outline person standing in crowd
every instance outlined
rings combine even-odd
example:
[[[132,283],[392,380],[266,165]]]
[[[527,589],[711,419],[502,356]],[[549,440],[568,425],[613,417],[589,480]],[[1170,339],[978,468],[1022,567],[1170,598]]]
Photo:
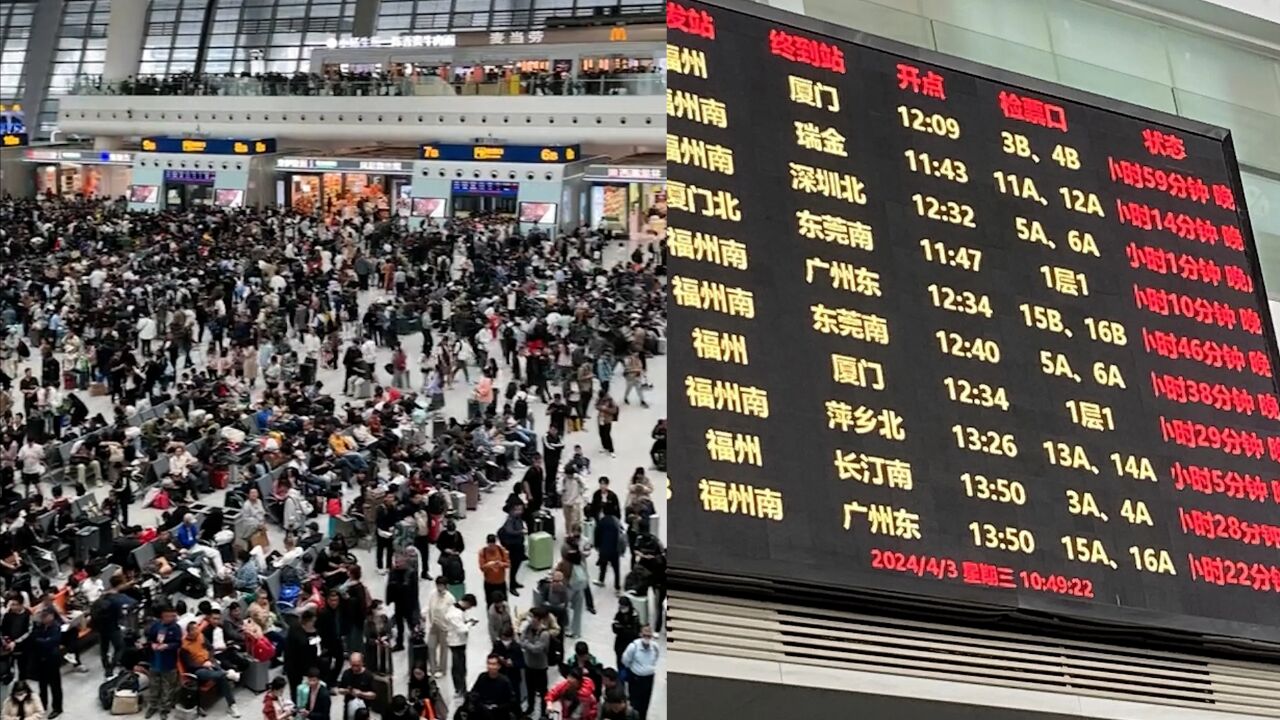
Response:
[[[511,565],[510,552],[500,544],[495,534],[491,534],[486,537],[486,545],[479,550],[479,562],[484,580],[483,584],[487,607],[506,597],[507,585],[507,575]]]
[[[178,656],[182,639],[182,632],[177,623],[178,614],[173,607],[166,606],[159,608],[158,619],[146,630],[145,639],[151,651],[150,680],[150,696],[148,701],[147,718],[159,713],[162,720],[166,720],[173,708],[178,688]]]
[[[626,671],[627,685],[633,706],[642,720],[646,720],[654,685],[654,679],[660,654],[657,644],[653,642],[653,631],[647,624],[641,627],[640,637],[629,645],[623,653],[621,665]]]
[[[446,610],[445,620],[447,627],[447,639],[450,656],[451,672],[456,701],[460,704],[467,692],[467,648],[470,628],[479,621],[465,616],[467,612],[476,606],[476,598],[470,594],[465,594],[461,599]]]

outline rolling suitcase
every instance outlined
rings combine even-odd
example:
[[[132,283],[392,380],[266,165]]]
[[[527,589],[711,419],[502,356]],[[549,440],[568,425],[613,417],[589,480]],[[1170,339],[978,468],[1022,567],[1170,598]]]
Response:
[[[478,509],[479,497],[480,493],[478,483],[471,481],[459,483],[459,489],[465,494],[465,506],[468,511],[473,511]]]
[[[393,694],[393,670],[391,652],[390,648],[379,644],[377,648],[378,663],[378,669],[382,671],[373,673],[373,691],[375,695],[374,699],[369,703],[370,709],[379,714],[384,714],[389,710]]]
[[[554,561],[554,537],[547,532],[534,532],[528,536],[528,564],[531,569],[539,571],[550,569]]]
[[[554,516],[549,512],[545,510],[540,510],[534,515],[530,529],[531,533],[545,532],[553,538],[556,536],[556,529]]]
[[[627,593],[627,596],[631,602],[639,619],[640,624],[645,625],[650,623],[649,603],[650,597],[648,593],[643,594]]]
[[[462,598],[466,591],[465,583],[458,583],[448,585],[448,590],[454,597],[456,601],[461,601]]]
[[[265,661],[251,660],[242,674],[240,681],[243,686],[255,693],[260,693],[266,690],[269,682],[270,672],[270,661]]]
[[[662,518],[660,514],[655,513],[649,517],[648,523],[649,527],[648,533],[656,537],[660,537],[661,535],[660,531]]]
[[[586,543],[594,546],[595,541],[594,537],[596,522],[594,519],[586,518],[582,524],[582,537]]]
[[[462,519],[466,517],[468,508],[467,497],[465,493],[457,491],[450,492],[451,506],[451,512],[452,516],[458,519]]]
[[[410,636],[408,651],[408,658],[410,673],[414,667],[428,668],[429,660],[429,651],[427,641],[424,633],[420,631],[414,631]]]

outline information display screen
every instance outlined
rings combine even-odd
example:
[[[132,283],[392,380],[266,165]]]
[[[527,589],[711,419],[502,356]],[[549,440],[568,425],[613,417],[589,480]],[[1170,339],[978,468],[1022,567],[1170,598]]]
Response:
[[[1275,341],[1227,132],[957,61],[877,41],[874,47],[799,29],[809,23],[770,9],[751,15],[718,4],[668,2],[668,173],[672,395],[672,570],[775,581],[781,586],[892,593],[1213,634],[1280,640],[1280,410],[1274,377]]]

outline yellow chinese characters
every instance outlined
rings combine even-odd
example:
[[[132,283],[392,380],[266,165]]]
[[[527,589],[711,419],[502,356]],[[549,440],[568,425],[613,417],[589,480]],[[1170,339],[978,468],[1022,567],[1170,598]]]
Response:
[[[1085,429],[1101,432],[1115,431],[1114,413],[1111,408],[1092,401],[1076,400],[1069,400],[1064,404],[1070,413],[1072,422]]]
[[[789,75],[788,80],[790,100],[797,103],[834,112],[841,110],[837,88],[805,78]]]
[[[782,493],[769,488],[759,488],[749,485],[702,478],[699,482],[699,497],[704,511],[731,514],[740,514],[757,518],[779,521],[784,518]]]
[[[666,137],[666,154],[668,162],[694,166],[702,169],[727,175],[733,175],[735,167],[733,151],[725,146],[713,143],[708,143],[700,139],[681,136],[669,133]]]
[[[841,157],[849,157],[845,148],[846,137],[833,128],[823,128],[814,123],[801,121],[794,121],[796,144],[803,148]]]
[[[759,436],[714,429],[708,429],[705,435],[709,457],[714,461],[745,465],[763,466],[761,443]]]
[[[676,209],[691,213],[699,213],[705,216],[738,223],[742,217],[738,199],[726,190],[710,190],[681,182],[669,180],[666,185],[668,196],[668,204]]]
[[[829,428],[862,435],[875,433],[888,440],[901,441],[907,437],[903,418],[893,410],[888,408],[877,410],[860,405],[856,407],[842,401],[830,400],[825,403],[825,407]]]
[[[706,262],[745,271],[748,266],[748,256],[745,244],[733,239],[723,238],[710,233],[696,232],[679,228],[668,228],[668,247],[674,257]]]
[[[886,486],[890,488],[910,491],[914,487],[912,469],[909,463],[896,459],[888,459],[852,451],[843,453],[836,449],[834,464],[839,480],[850,480],[869,485]]]
[[[811,194],[816,194],[864,206],[867,202],[865,184],[855,176],[824,168],[820,168],[799,163],[789,162],[792,189]]]
[[[820,258],[807,258],[806,263],[806,282],[812,284],[816,274],[821,273],[828,276],[832,287],[854,293],[875,297],[881,297],[880,277],[879,273],[857,266],[852,263],[840,261],[827,261]]]
[[[1072,296],[1089,296],[1089,290],[1087,277],[1084,273],[1063,267],[1045,265],[1041,267],[1041,272],[1045,279],[1046,286],[1061,294]]]
[[[727,108],[722,102],[713,98],[704,97],[688,91],[667,89],[666,94],[667,116],[721,128],[727,128]]]
[[[838,383],[876,390],[883,390],[885,387],[883,367],[881,363],[856,357],[833,353],[831,356],[833,380]]]
[[[698,358],[707,360],[744,365],[748,365],[749,361],[745,336],[738,334],[696,327],[692,331],[693,347]]]
[[[686,391],[691,407],[725,411],[765,419],[769,417],[769,405],[767,391],[758,387],[741,385],[733,381],[716,380],[695,376],[686,376]]]
[[[868,533],[875,535],[884,535],[907,540],[921,540],[920,521],[919,515],[900,508],[882,504],[865,505],[854,501],[844,504],[844,530],[850,530],[855,516],[863,516],[868,524]]]
[[[889,329],[885,318],[872,314],[866,314],[854,310],[841,308],[830,308],[822,304],[811,305],[812,328],[821,333],[841,336],[882,345],[889,345]]]
[[[706,79],[708,78],[706,56],[702,51],[686,48],[671,44],[667,44],[666,51],[668,72]]]
[[[752,292],[741,288],[728,286],[717,282],[679,276],[674,276],[671,281],[673,296],[678,305],[750,319],[755,318],[754,296]]]
[[[797,231],[803,237],[822,240],[844,246],[870,251],[874,249],[874,241],[871,227],[863,223],[827,214],[819,214],[804,209],[796,211]]]

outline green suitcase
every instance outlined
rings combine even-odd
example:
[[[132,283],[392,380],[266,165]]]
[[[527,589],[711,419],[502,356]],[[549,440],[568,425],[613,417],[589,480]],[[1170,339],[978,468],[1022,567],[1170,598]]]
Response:
[[[538,532],[528,535],[528,563],[530,568],[538,571],[547,570],[552,567],[554,558],[554,539],[551,534],[544,532]]]
[[[466,591],[465,583],[461,583],[457,584],[450,584],[448,587],[448,591],[454,596],[456,601],[461,601],[462,598]]]

